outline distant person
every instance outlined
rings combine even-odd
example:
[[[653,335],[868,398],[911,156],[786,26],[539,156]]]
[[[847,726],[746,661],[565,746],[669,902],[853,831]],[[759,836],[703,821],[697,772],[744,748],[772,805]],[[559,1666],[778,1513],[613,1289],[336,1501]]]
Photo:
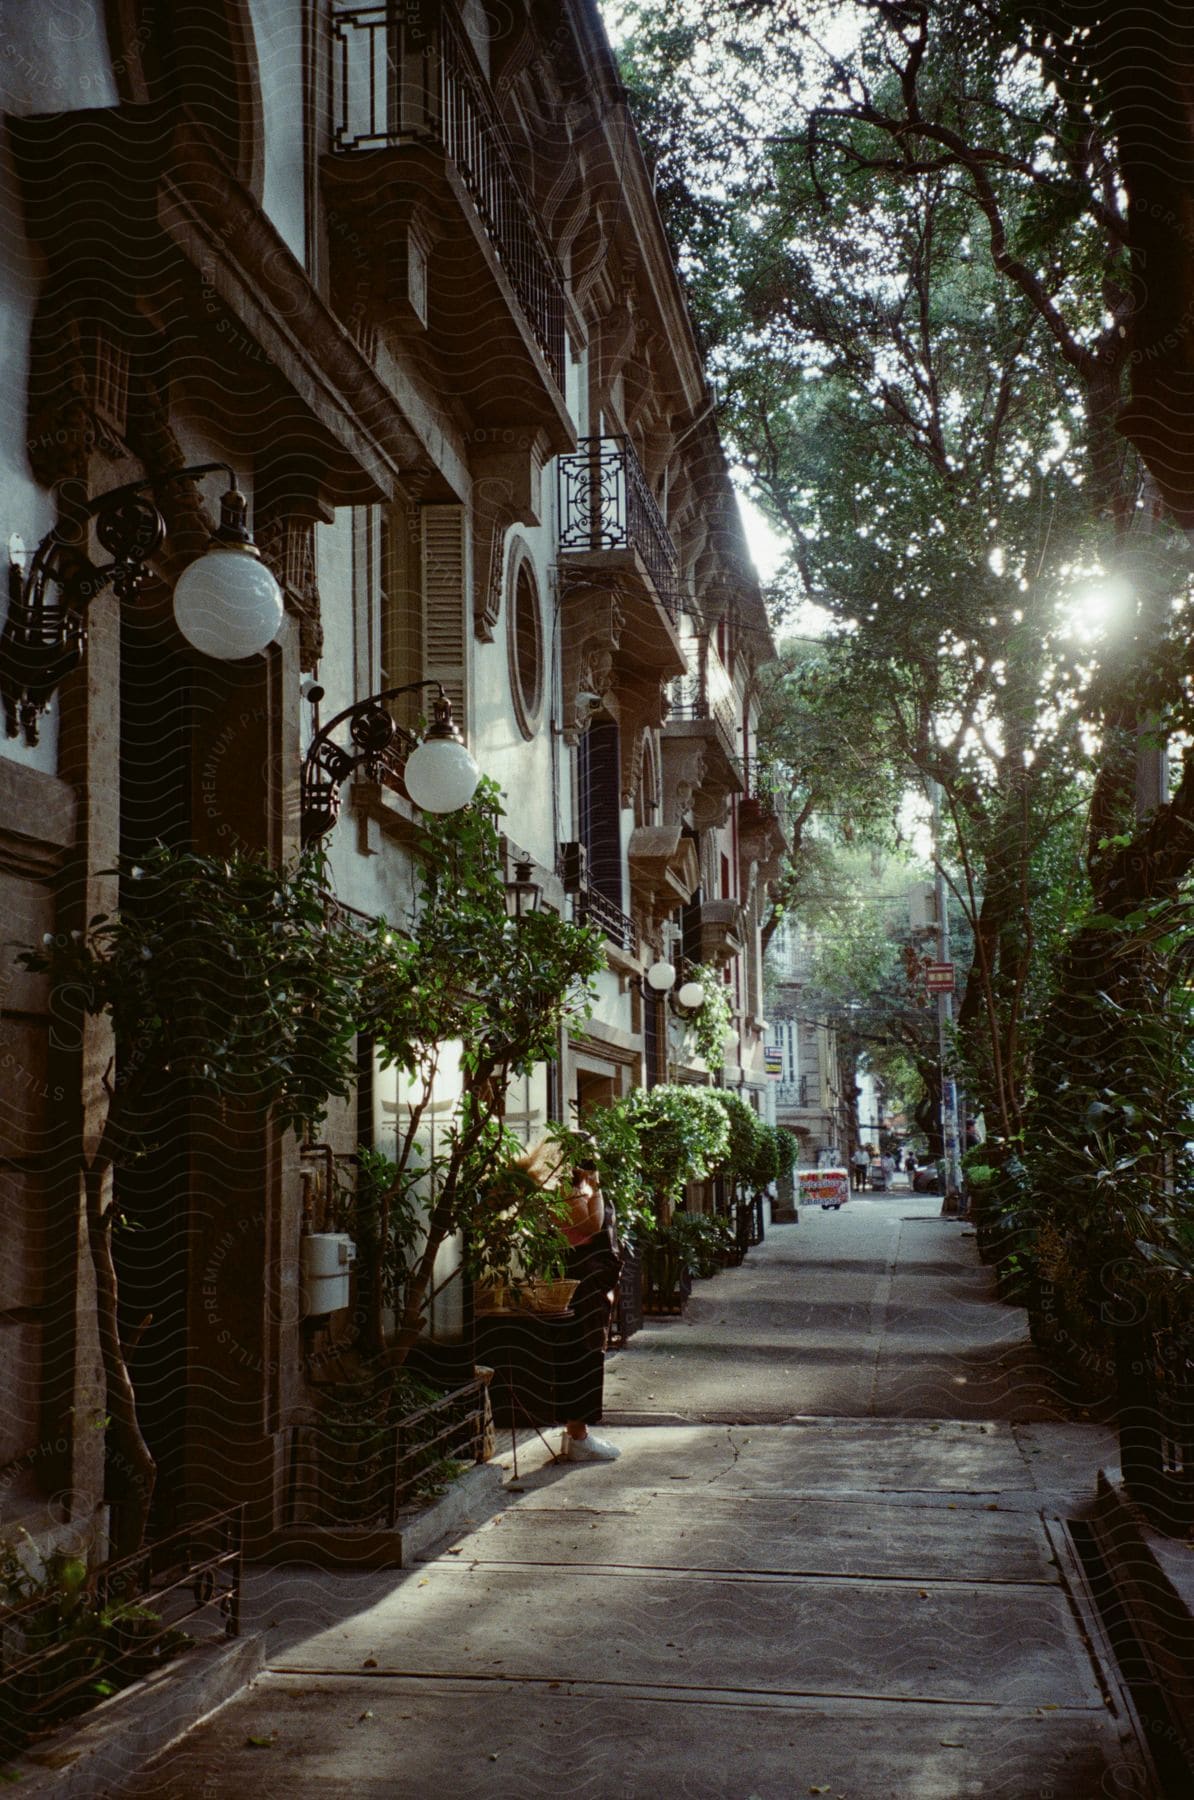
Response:
[[[854,1152],[851,1159],[854,1181],[854,1188],[856,1192],[866,1191],[870,1160],[868,1153],[860,1144]]]
[[[889,1191],[894,1187],[895,1159],[889,1152],[883,1154],[880,1159],[880,1166],[882,1170],[884,1187]]]

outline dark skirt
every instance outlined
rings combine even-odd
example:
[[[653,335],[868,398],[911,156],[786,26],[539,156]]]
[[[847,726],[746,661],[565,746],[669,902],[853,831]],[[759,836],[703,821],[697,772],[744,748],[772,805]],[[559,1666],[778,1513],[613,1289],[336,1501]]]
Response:
[[[561,1419],[596,1424],[602,1417],[604,1350],[612,1304],[608,1293],[617,1286],[619,1259],[611,1244],[609,1234],[603,1230],[585,1243],[571,1248],[567,1259],[567,1278],[580,1282],[571,1301],[572,1318],[559,1346],[556,1385],[557,1406]]]

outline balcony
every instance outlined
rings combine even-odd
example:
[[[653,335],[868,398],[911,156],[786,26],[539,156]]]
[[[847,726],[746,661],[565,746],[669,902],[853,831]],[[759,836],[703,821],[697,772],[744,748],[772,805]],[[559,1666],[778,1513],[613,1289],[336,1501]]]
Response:
[[[745,784],[738,748],[737,703],[730,678],[708,637],[702,635],[689,651],[689,670],[671,685],[669,713],[662,737],[665,801],[668,816],[690,813],[698,830],[726,824],[730,795],[743,793]]]
[[[739,902],[729,898],[702,900],[686,910],[684,916],[685,950],[692,959],[713,967],[722,967],[742,953],[747,936],[743,909]]]
[[[573,915],[580,922],[592,924],[602,931],[607,942],[629,955],[637,956],[639,952],[638,932],[633,920],[616,905],[595,889],[587,888],[576,896]]]
[[[566,360],[564,277],[516,170],[508,135],[490,97],[488,83],[460,25],[446,7],[428,24],[419,9],[372,6],[337,11],[333,16],[334,148],[324,160],[324,181],[333,214],[331,244],[342,311],[356,330],[364,309],[392,328],[426,332],[438,354],[449,390],[466,399],[478,422],[510,425],[526,418],[545,426],[553,449],[574,443],[563,400]]]
[[[761,880],[770,880],[778,873],[784,853],[790,848],[789,812],[781,788],[783,777],[778,767],[765,761],[756,761],[749,772],[745,794],[740,803],[738,817],[740,858],[744,864],[752,862],[758,865]]]
[[[560,457],[557,467],[560,564],[567,592],[581,596],[592,590],[616,594],[620,610],[617,659],[624,667],[665,679],[683,673],[687,667],[678,636],[677,557],[675,547],[630,440],[618,436],[582,438],[575,452]]]

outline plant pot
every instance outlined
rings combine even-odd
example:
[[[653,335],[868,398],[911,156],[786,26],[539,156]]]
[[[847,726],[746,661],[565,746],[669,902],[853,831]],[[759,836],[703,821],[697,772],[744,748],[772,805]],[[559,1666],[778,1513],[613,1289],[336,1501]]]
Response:
[[[560,1313],[567,1309],[580,1283],[576,1280],[549,1280],[532,1278],[523,1284],[517,1291],[523,1305],[531,1311],[545,1313]]]

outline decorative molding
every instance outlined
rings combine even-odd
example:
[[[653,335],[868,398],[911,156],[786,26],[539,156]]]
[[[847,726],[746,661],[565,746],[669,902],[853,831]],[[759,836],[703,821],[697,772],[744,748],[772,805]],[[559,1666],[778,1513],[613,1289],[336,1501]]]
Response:
[[[563,710],[562,733],[565,743],[575,746],[587,727],[592,709],[578,704],[578,696],[585,691],[603,699],[612,694],[615,684],[614,666],[624,626],[624,611],[616,595],[585,585],[566,586],[560,605],[563,653]],[[617,712],[616,701],[609,711]]]
[[[516,447],[476,447],[471,458],[473,477],[471,500],[474,581],[473,618],[475,636],[482,642],[492,642],[500,617],[505,584],[507,537],[515,525],[538,526],[542,516],[542,471],[549,447],[543,433],[515,433],[520,441]]]
[[[36,480],[46,488],[68,479],[88,480],[90,456],[98,451],[117,461],[127,453],[123,441],[128,422],[130,352],[94,320],[81,321],[73,315],[72,304],[59,290],[57,283],[47,282],[38,301],[32,325],[28,384],[27,445],[30,465]]]
[[[670,916],[679,906],[689,904],[699,883],[699,861],[694,840],[685,834],[679,824],[658,826],[636,827],[630,836],[627,852],[632,893],[642,916],[642,935],[646,938],[654,937],[658,923]]]
[[[665,739],[662,748],[662,808],[665,823],[680,825],[691,820],[695,799],[704,779],[708,759],[705,743],[695,737],[669,741]]]
[[[315,543],[315,524],[313,520],[275,514],[255,521],[255,540],[264,560],[282,589],[286,604],[299,618],[300,669],[304,672],[316,669],[322,656],[324,637],[321,616],[321,599],[318,585]]]
[[[622,804],[626,807],[634,807],[642,777],[646,732],[662,725],[668,712],[667,681],[653,680],[640,674],[619,670],[617,674],[617,714],[620,727],[621,759],[620,777]]]

